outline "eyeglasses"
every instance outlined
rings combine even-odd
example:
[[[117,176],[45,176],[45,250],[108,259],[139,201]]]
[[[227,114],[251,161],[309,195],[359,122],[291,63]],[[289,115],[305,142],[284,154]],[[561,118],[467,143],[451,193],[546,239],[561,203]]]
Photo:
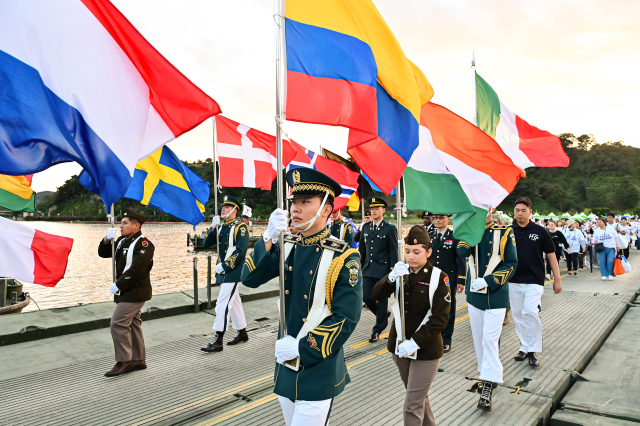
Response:
[[[436,220],[441,220],[448,219],[448,216],[433,216],[433,219]]]

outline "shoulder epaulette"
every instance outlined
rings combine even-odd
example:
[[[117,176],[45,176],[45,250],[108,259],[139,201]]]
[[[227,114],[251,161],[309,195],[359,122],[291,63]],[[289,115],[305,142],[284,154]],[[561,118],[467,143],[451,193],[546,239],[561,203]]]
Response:
[[[504,230],[508,229],[508,225],[502,225],[494,224],[492,227],[492,229],[497,230]]]
[[[284,241],[290,243],[297,243],[303,238],[299,235],[297,235],[289,233],[285,233],[284,237]]]
[[[330,238],[326,238],[320,242],[320,246],[323,248],[335,251],[341,253],[342,253],[348,248],[349,248],[348,244],[342,241],[336,239]]]

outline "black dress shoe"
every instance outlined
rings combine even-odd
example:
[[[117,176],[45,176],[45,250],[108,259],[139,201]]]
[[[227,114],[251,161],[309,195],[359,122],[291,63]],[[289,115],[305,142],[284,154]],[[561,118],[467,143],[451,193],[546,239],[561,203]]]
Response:
[[[379,333],[373,332],[369,340],[370,343],[374,343],[379,340]]]
[[[525,352],[521,351],[520,351],[514,356],[514,360],[517,361],[523,361],[528,358],[529,354]]]
[[[480,399],[477,405],[477,408],[485,411],[492,411],[492,392],[494,387],[492,382],[488,381],[483,381],[482,386],[482,390],[481,394]]]
[[[444,344],[444,353],[449,353],[451,350],[451,344]]]
[[[204,347],[200,349],[202,350],[200,351],[209,352],[218,352],[223,350],[223,339],[224,333],[217,332],[212,341]]]
[[[226,344],[228,345],[235,345],[242,342],[247,342],[248,340],[248,334],[245,328],[241,330],[240,329],[236,337],[231,341]]]
[[[534,352],[529,352],[528,355],[529,361],[529,365],[533,367],[537,367],[539,366],[539,362]]]

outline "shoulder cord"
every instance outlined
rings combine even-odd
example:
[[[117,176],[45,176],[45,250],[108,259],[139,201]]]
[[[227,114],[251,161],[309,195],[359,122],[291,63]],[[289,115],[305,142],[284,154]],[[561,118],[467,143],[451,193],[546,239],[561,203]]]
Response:
[[[331,310],[333,298],[333,291],[338,278],[340,272],[342,268],[347,257],[355,253],[360,253],[355,249],[348,249],[338,257],[333,259],[331,263],[327,274],[326,287],[326,300],[329,310]]]

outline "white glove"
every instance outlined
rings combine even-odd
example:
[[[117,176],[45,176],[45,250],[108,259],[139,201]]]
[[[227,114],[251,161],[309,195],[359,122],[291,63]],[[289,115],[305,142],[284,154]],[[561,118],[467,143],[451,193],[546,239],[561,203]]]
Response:
[[[282,232],[286,232],[288,229],[288,212],[282,209],[275,209],[272,213],[269,219],[267,230],[264,232],[263,237],[264,241],[266,242],[270,240],[275,243],[281,231]]]
[[[391,282],[393,282],[398,278],[404,275],[408,275],[409,273],[409,265],[403,262],[397,262],[390,274],[389,273],[388,280]]]
[[[115,282],[113,283],[112,283],[109,290],[112,294],[116,295],[120,295],[120,291]]]
[[[220,223],[220,217],[218,216],[214,216],[212,220],[212,222],[211,227],[214,228]]]
[[[400,358],[404,358],[414,354],[416,351],[420,349],[420,348],[413,339],[411,339],[401,343],[398,347],[398,355]]]
[[[116,238],[117,231],[116,228],[109,228],[107,232],[106,239],[109,240]]]
[[[478,278],[474,280],[471,283],[470,287],[472,292],[476,292],[480,291],[484,289],[489,286],[488,285],[484,278]]]
[[[216,267],[215,270],[216,273],[219,274],[223,274],[225,273],[222,262],[221,264],[220,262]]]
[[[281,364],[286,361],[294,359],[299,356],[298,345],[298,340],[291,336],[288,335],[283,338],[276,341],[275,350],[276,361]]]

